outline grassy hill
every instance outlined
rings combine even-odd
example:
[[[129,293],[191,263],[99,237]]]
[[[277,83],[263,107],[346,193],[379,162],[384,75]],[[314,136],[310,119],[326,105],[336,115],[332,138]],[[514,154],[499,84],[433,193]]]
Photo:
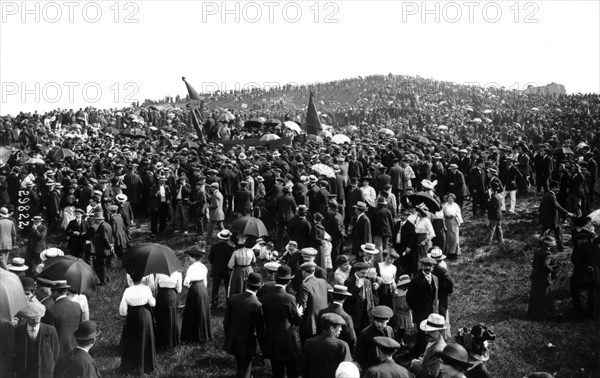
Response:
[[[487,365],[494,377],[522,377],[534,371],[546,371],[564,378],[600,377],[600,322],[579,321],[567,315],[571,300],[568,290],[568,278],[570,274],[570,249],[555,256],[562,267],[554,287],[560,319],[545,322],[531,321],[526,316],[530,285],[529,280],[533,250],[539,230],[536,214],[540,196],[536,195],[526,200],[518,199],[517,216],[508,217],[504,224],[506,243],[504,247],[483,245],[487,235],[487,220],[481,217],[473,218],[468,203],[463,212],[465,222],[461,229],[462,257],[455,263],[449,263],[449,271],[456,283],[455,291],[450,300],[450,319],[453,335],[459,327],[469,327],[481,323],[491,326],[497,335],[496,341],[490,343],[491,358]],[[232,376],[235,372],[235,360],[223,351],[222,310],[212,312],[213,340],[203,345],[185,345],[159,355],[157,368],[151,377],[217,377]],[[102,329],[101,339],[91,352],[104,377],[117,377],[120,362],[119,343],[123,320],[118,314],[118,307],[125,285],[124,270],[110,271],[111,283],[88,294],[92,319],[97,321]],[[168,233],[166,237],[159,239],[148,236],[147,222],[133,232],[134,241],[154,241],[168,245],[183,259],[183,252],[199,240],[197,236]],[[268,377],[267,368],[254,364],[253,377]],[[410,362],[399,357],[398,362],[406,364]],[[184,304],[185,288],[179,302]],[[414,338],[414,329],[409,339]]]

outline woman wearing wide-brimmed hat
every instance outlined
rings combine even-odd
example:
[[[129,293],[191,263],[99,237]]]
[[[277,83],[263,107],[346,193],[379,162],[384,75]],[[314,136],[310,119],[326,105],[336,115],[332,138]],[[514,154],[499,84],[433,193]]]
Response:
[[[528,310],[528,317],[540,320],[557,317],[551,286],[552,282],[556,275],[557,264],[552,256],[551,249],[557,245],[555,239],[549,235],[545,235],[540,238],[539,246],[534,253],[532,265],[533,269],[530,277],[531,283],[531,287]]]

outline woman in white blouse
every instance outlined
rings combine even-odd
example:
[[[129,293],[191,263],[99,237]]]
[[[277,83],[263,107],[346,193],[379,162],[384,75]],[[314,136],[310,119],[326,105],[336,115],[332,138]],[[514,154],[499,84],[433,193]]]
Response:
[[[175,347],[180,344],[179,332],[177,315],[178,299],[178,295],[182,290],[182,273],[178,271],[173,273],[169,276],[164,274],[156,274],[155,282],[157,290],[156,306],[155,310],[156,330],[156,345],[158,350],[163,350]]]
[[[384,261],[378,263],[378,272],[381,279],[381,283],[378,290],[379,294],[379,305],[384,305],[393,308],[393,294],[396,288],[395,284],[396,280],[397,267],[394,263],[399,257],[398,253],[391,249],[389,249],[383,253]]]
[[[154,370],[156,357],[154,334],[154,327],[152,315],[150,308],[155,306],[156,302],[149,287],[141,284],[142,274],[131,270],[129,273],[133,281],[133,285],[125,289],[119,308],[119,314],[126,317],[121,339],[121,373],[124,375],[128,374],[137,375],[150,373]]]
[[[417,240],[417,262],[422,258],[426,257],[428,252],[432,245],[431,240],[435,237],[435,233],[431,222],[429,218],[429,210],[427,206],[423,203],[416,206],[417,214],[415,221],[415,232]]]
[[[206,266],[200,261],[205,254],[205,250],[191,249],[186,252],[191,264],[187,270],[183,285],[189,288],[184,309],[181,330],[181,342],[186,343],[193,343],[204,342],[212,340],[210,306],[210,302],[207,290],[207,278],[208,270]]]
[[[254,252],[252,249],[253,244],[246,235],[239,235],[238,238],[237,245],[238,249],[235,250],[228,263],[228,268],[234,270],[230,276],[228,295],[230,297],[236,294],[243,293],[245,290],[245,282],[248,276],[253,270],[252,265],[256,260]]]
[[[459,228],[463,221],[460,207],[455,202],[455,195],[451,193],[446,196],[446,202],[442,207],[446,231],[446,240],[444,252],[450,259],[454,259],[460,256],[459,233]]]

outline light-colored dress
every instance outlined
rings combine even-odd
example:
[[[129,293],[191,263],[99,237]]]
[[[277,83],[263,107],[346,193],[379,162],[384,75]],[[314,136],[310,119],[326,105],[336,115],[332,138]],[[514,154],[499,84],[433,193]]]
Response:
[[[380,277],[382,281],[379,286],[378,293],[379,291],[379,305],[383,305],[392,308],[392,301],[393,293],[395,289],[395,279],[397,268],[394,264],[388,264],[385,262],[378,263]]]
[[[460,226],[463,222],[463,220],[460,207],[455,202],[451,203],[448,202],[443,205],[442,210],[444,217],[446,232],[446,239],[444,251],[445,255],[453,255],[457,256],[461,254],[459,242],[459,230]]]
[[[431,241],[435,236],[435,232],[432,224],[430,220],[426,217],[417,217],[415,223],[415,230],[417,245],[417,261],[422,258],[426,257],[428,252],[431,247]],[[423,246],[422,242],[427,241]]]
[[[253,249],[243,247],[234,251],[228,263],[229,269],[234,269],[230,277],[228,292],[229,297],[241,293],[245,292],[245,282],[248,276],[253,270],[252,265],[256,260],[256,259]]]
[[[89,314],[90,316],[88,300],[86,296],[82,294],[69,294],[68,297],[71,300],[79,304],[82,310],[82,321],[86,321],[89,320]]]

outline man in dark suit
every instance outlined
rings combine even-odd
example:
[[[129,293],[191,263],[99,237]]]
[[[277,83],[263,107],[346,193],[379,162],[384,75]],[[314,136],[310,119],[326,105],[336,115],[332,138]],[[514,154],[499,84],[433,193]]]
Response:
[[[313,262],[304,262],[300,267],[304,279],[297,295],[298,304],[304,308],[302,322],[299,330],[299,334],[301,339],[302,346],[305,341],[317,334],[317,316],[320,311],[327,307],[328,289],[328,284],[326,280],[314,276],[317,265]]]
[[[171,200],[177,231],[182,231],[188,235],[189,229],[190,207],[192,190],[190,185],[188,182],[188,176],[182,175],[177,179],[178,185],[173,187]]]
[[[67,248],[70,254],[76,257],[81,257],[83,253],[85,245],[86,240],[86,236],[88,232],[88,228],[89,224],[83,218],[84,210],[77,208],[75,211],[75,219],[71,220],[68,225],[64,233],[69,236],[69,240],[67,244]]]
[[[402,208],[399,221],[395,221],[393,233],[393,246],[395,250],[401,258],[394,263],[402,274],[413,274],[417,272],[418,259],[417,248],[417,242],[414,223],[407,221],[411,211],[407,208]]]
[[[92,358],[88,352],[95,344],[100,333],[95,322],[91,321],[83,321],[74,333],[74,336],[77,346],[68,353],[63,355],[56,363],[54,376],[58,378],[67,377],[75,377],[100,378],[101,376]]]
[[[413,322],[418,330],[417,341],[410,352],[412,356],[417,357],[421,355],[426,347],[427,343],[426,334],[419,329],[420,322],[426,319],[430,314],[438,312],[438,295],[439,283],[438,279],[433,273],[433,267],[438,263],[430,257],[425,257],[419,260],[421,267],[421,271],[413,277],[409,284],[406,299],[413,316]]]
[[[150,202],[149,206],[151,213],[151,233],[156,234],[162,232],[166,229],[167,220],[169,216],[169,202],[171,199],[171,191],[169,186],[165,184],[167,179],[166,176],[161,174],[158,178],[157,182],[153,185],[150,191]]]
[[[562,236],[562,230],[560,216],[574,216],[574,214],[570,213],[559,204],[556,198],[556,192],[558,189],[558,183],[555,181],[551,181],[549,185],[549,190],[545,193],[539,206],[539,218],[542,229],[541,231],[543,235],[549,231],[553,231],[556,239],[558,251],[564,251],[564,248]]]
[[[15,328],[15,352],[14,365],[17,377],[52,377],[54,373],[55,364],[59,357],[60,349],[60,345],[57,333],[55,327],[47,324],[41,323],[41,319],[45,314],[45,307],[37,301],[29,301],[26,308],[20,313],[27,323]]]
[[[284,195],[278,198],[277,199],[275,205],[277,228],[277,232],[275,242],[275,249],[280,250],[286,243],[283,236],[287,234],[288,224],[295,216],[297,206],[294,198],[292,195],[292,188],[288,186],[283,188]]]
[[[248,188],[248,181],[240,181],[240,189],[234,194],[233,203],[233,208],[236,213],[242,216],[246,216],[251,214],[252,210],[252,206],[254,197],[252,192]]]
[[[370,220],[366,214],[367,206],[365,202],[359,201],[354,207],[357,216],[356,221],[353,227],[352,232],[352,251],[356,258],[359,258],[363,256],[361,245],[372,242],[371,229],[371,224]]]
[[[108,279],[106,271],[107,267],[107,258],[112,255],[113,235],[112,229],[108,222],[105,221],[102,213],[95,213],[93,218],[95,225],[94,224],[95,230],[93,235],[94,255],[94,269],[100,281],[100,285],[106,284]]]
[[[226,215],[230,214],[232,210],[233,204],[233,199],[234,195],[239,188],[239,179],[237,175],[232,170],[232,165],[228,163],[224,165],[225,170],[221,172],[220,176],[222,179],[221,184],[221,188],[224,199],[223,209]]]
[[[288,230],[288,234],[291,241],[296,241],[299,249],[305,248],[310,246],[310,236],[312,227],[310,223],[306,218],[307,212],[307,207],[303,205],[298,206],[297,216],[292,219],[289,224]]]
[[[260,301],[264,296],[272,291],[276,284],[275,277],[276,273],[278,269],[281,265],[279,262],[271,261],[263,265],[266,271],[266,277],[263,286],[257,291],[257,296]]]
[[[358,178],[352,177],[350,180],[350,184],[346,198],[347,198],[345,215],[344,220],[344,225],[347,234],[349,229],[349,225],[356,219],[356,214],[355,207],[359,201],[365,203],[365,197],[363,192],[358,186]]]
[[[75,347],[75,342],[73,333],[79,326],[82,320],[82,311],[80,305],[67,297],[67,291],[70,287],[64,279],[60,281],[55,281],[55,285],[51,288],[55,303],[51,311],[54,323],[59,339],[61,353],[65,353],[71,350]]]
[[[345,234],[343,217],[338,210],[343,209],[343,205],[338,203],[335,199],[329,201],[327,214],[325,215],[325,219],[323,223],[325,230],[331,237],[332,250],[331,255],[331,260],[333,261],[337,260],[337,256],[343,253],[343,247]]]
[[[235,356],[237,367],[236,377],[250,378],[252,360],[256,354],[256,343],[258,342],[262,350],[264,343],[264,323],[262,305],[256,296],[256,293],[263,284],[261,274],[252,271],[249,275],[246,281],[246,292],[231,296],[228,301],[223,323],[225,335],[225,343],[224,348],[227,353]]]
[[[446,193],[453,193],[456,197],[456,203],[462,208],[464,198],[468,193],[463,173],[458,170],[458,164],[450,164],[446,178],[445,182],[446,186]]]
[[[392,338],[380,336],[375,336],[373,340],[376,347],[376,353],[380,362],[376,365],[370,367],[365,373],[365,378],[408,378],[412,376],[405,368],[395,363],[393,359],[393,356],[396,351],[401,348],[400,344]]]
[[[322,332],[321,325],[321,319],[324,314],[330,313],[334,313],[340,316],[344,319],[345,323],[342,328],[339,338],[342,340],[347,342],[352,352],[356,343],[356,335],[354,328],[352,317],[344,311],[343,306],[345,299],[352,296],[348,291],[347,287],[340,285],[334,285],[334,288],[328,290],[331,294],[333,300],[331,304],[319,312],[317,317],[318,333]]]
[[[388,306],[377,306],[372,309],[371,314],[373,319],[373,323],[360,332],[357,341],[355,352],[355,359],[359,364],[363,371],[379,363],[376,351],[376,346],[374,342],[375,337],[380,336],[394,338],[394,333],[392,328],[387,324],[393,315],[393,311]]]
[[[386,198],[380,197],[377,200],[377,206],[371,213],[369,217],[371,224],[371,235],[372,233],[374,243],[380,252],[376,256],[377,261],[383,261],[382,252],[387,250],[389,241],[391,238],[394,225],[394,218],[391,211],[387,206]]]
[[[469,172],[468,179],[470,193],[472,198],[473,206],[473,215],[477,215],[477,210],[480,210],[484,215],[486,210],[486,200],[487,196],[486,189],[486,176],[484,168],[484,162],[482,158],[478,158],[476,161],[476,166]]]
[[[347,298],[343,306],[345,311],[352,317],[355,333],[358,334],[370,324],[371,309],[374,307],[374,300],[371,282],[365,278],[370,264],[363,262],[358,262],[353,265],[350,276],[344,283],[352,297]]]
[[[287,372],[287,377],[298,377],[297,359],[299,354],[296,332],[294,326],[301,325],[302,307],[297,305],[294,297],[286,292],[286,286],[293,277],[290,266],[283,265],[278,268],[275,278],[276,285],[271,292],[265,295],[262,299],[264,319],[265,323],[264,356],[270,359],[274,378],[283,378]]]
[[[43,304],[46,309],[45,315],[41,319],[42,323],[50,325],[54,325],[54,320],[52,312],[55,302],[52,296],[51,288],[54,284],[52,281],[42,278],[37,277],[37,287],[35,295],[41,304]]]
[[[318,335],[306,341],[302,352],[302,356],[300,364],[302,378],[308,378],[335,377],[336,370],[340,363],[344,361],[351,361],[352,359],[349,346],[345,341],[338,339],[345,321],[342,317],[334,313],[326,313],[321,319],[323,331]]]
[[[211,308],[215,310],[218,306],[219,289],[222,281],[225,289],[225,297],[227,297],[227,286],[229,282],[229,270],[227,265],[234,251],[234,246],[230,243],[231,233],[229,230],[222,230],[217,234],[218,242],[212,245],[209,252],[208,259],[211,266],[210,272],[212,280],[212,291]]]

